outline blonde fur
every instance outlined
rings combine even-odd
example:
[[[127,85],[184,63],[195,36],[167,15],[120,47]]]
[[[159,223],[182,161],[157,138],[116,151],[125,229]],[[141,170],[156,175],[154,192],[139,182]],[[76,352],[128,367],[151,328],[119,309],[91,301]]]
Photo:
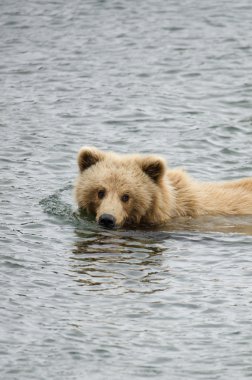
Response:
[[[252,178],[246,178],[234,181],[224,182],[199,182],[193,179],[184,171],[180,169],[168,169],[164,160],[158,156],[130,155],[121,155],[111,152],[104,152],[92,147],[82,147],[78,155],[78,163],[80,171],[75,187],[75,196],[79,207],[95,215],[98,222],[103,214],[112,215],[115,219],[117,227],[126,224],[159,224],[164,223],[175,217],[194,217],[206,215],[252,215]],[[125,193],[128,197],[128,201],[123,201]],[[101,192],[105,195],[100,200]]]

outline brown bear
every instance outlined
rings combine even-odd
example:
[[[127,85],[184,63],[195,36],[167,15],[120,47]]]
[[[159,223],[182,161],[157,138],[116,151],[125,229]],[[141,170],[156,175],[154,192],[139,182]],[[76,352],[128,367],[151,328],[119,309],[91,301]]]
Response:
[[[111,152],[105,152],[92,147],[82,147],[78,155],[78,164],[80,172],[75,185],[75,196],[79,207],[96,216],[97,222],[103,226],[111,228],[118,226],[144,224],[162,224],[176,217],[194,217],[206,215],[252,215],[252,177],[228,182],[199,182],[193,179],[182,169],[168,169],[163,158],[153,155],[121,155]]]

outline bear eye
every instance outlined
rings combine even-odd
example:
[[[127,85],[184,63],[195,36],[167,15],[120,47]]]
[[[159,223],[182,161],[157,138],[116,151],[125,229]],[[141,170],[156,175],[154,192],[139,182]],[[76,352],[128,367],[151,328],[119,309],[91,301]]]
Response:
[[[123,194],[125,195],[122,195],[121,199],[123,202],[127,202],[129,199],[129,195],[127,194]]]
[[[98,193],[98,197],[99,199],[103,199],[105,195],[106,191],[105,193],[105,190],[99,190]]]

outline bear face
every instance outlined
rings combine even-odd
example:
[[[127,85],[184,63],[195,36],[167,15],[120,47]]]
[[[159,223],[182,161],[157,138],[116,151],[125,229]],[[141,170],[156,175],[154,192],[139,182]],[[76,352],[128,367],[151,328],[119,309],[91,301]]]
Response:
[[[84,147],[79,151],[78,158],[78,164],[80,172],[76,182],[75,191],[75,195],[79,208],[87,211],[95,216],[98,223],[106,227],[113,228],[113,227],[140,223],[153,221],[155,224],[155,217],[152,210],[157,211],[157,202],[164,187],[163,183],[165,176],[166,167],[163,159],[155,156],[127,155],[120,155],[110,152],[104,152],[92,147]]]

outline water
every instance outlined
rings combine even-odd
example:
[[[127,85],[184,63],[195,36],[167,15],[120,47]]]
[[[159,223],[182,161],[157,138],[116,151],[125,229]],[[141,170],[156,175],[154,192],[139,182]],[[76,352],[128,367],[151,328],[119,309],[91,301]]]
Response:
[[[7,380],[147,379],[244,379],[252,377],[252,303],[252,273],[251,268],[252,218],[215,218],[175,222],[162,228],[150,229],[106,231],[96,226],[92,218],[80,217],[72,200],[72,185],[77,174],[76,154],[80,146],[87,144],[120,152],[162,153],[171,166],[184,166],[193,176],[203,180],[219,180],[251,176],[252,110],[252,8],[250,0],[210,2],[197,0],[177,1],[154,0],[138,1],[42,1],[2,0],[0,6],[0,79],[1,83],[0,158],[1,175],[0,194],[0,250],[1,254],[0,337],[0,357],[1,379]]]

